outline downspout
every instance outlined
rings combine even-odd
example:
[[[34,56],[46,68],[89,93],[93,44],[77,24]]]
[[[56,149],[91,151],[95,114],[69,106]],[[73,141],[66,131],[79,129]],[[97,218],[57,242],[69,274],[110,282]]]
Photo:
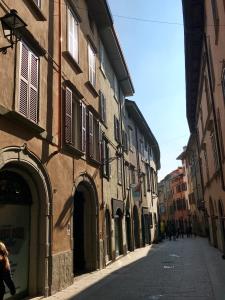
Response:
[[[206,52],[206,58],[208,73],[209,78],[210,94],[212,101],[212,109],[213,113],[214,125],[216,135],[216,143],[218,154],[219,164],[221,183],[223,191],[225,191],[225,187],[224,178],[223,168],[221,156],[221,149],[219,141],[218,125],[217,122],[215,105],[214,96],[212,85],[212,79],[210,71],[209,55],[207,41],[206,33],[204,33],[204,41]]]
[[[62,108],[61,89],[61,85],[62,67],[62,59],[61,55],[62,51],[62,21],[61,4],[61,0],[58,0],[58,10],[59,12],[58,23],[58,64],[59,68],[58,73],[58,150],[61,151],[62,141]]]

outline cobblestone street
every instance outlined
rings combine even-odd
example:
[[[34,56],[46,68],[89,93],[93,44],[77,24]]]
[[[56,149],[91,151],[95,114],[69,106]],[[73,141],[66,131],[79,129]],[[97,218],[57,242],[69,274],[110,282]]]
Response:
[[[136,250],[106,268],[106,269],[81,276],[77,278],[72,286],[61,292],[47,299],[51,300],[58,299],[91,300],[112,300],[126,299],[133,300],[139,299],[158,300],[172,300],[176,299],[181,300],[225,300],[225,286],[224,282],[225,274],[225,262],[221,257],[221,253],[216,249],[210,246],[207,239],[197,238],[185,238],[174,241],[168,241],[155,245]]]

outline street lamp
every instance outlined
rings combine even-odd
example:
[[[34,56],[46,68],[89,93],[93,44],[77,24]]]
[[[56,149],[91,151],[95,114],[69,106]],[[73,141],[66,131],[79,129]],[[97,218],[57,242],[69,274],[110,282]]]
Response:
[[[19,32],[19,31],[27,26],[27,24],[17,15],[17,11],[13,9],[11,11],[4,16],[0,18],[2,26],[4,36],[8,41],[10,44],[10,45],[0,48],[0,52],[1,52],[6,55],[8,47],[9,48],[13,48],[13,45],[17,43],[20,40],[21,36]]]

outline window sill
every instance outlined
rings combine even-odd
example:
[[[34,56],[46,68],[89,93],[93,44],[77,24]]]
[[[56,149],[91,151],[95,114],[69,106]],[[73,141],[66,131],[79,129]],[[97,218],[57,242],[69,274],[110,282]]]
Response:
[[[102,74],[105,79],[107,78],[106,75],[105,70],[100,66],[99,68]]]
[[[85,153],[80,150],[76,148],[71,144],[67,144],[69,143],[64,142],[64,149],[68,151],[69,153],[74,154],[80,157],[84,155],[84,154]]]
[[[87,80],[86,85],[91,93],[92,93],[94,97],[98,97],[99,95],[99,94],[95,88],[89,80],[88,82]]]
[[[64,58],[68,61],[77,74],[83,73],[83,71],[80,66],[73,57],[69,51],[64,51],[63,54]]]
[[[99,161],[92,157],[88,156],[87,157],[87,161],[95,165],[101,166],[99,165],[101,165],[100,161]]]
[[[9,119],[13,119],[13,121],[17,121],[21,123],[26,126],[27,131],[28,130],[30,129],[38,133],[42,133],[45,132],[45,129],[39,125],[30,120],[18,112],[16,111],[10,111],[4,116],[11,118]]]
[[[41,9],[36,5],[34,1],[29,0],[25,0],[25,1],[29,7],[30,7],[32,11],[35,15],[38,21],[45,21],[47,20]]]

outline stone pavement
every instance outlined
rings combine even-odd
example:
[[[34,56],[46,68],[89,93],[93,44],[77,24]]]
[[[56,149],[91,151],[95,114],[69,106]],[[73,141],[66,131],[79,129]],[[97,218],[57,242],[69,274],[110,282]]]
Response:
[[[74,284],[66,289],[50,297],[45,299],[50,300],[61,299],[88,300],[138,300],[200,300],[225,300],[225,262],[221,257],[222,254],[216,249],[209,245],[207,239],[199,238],[185,238],[174,241],[165,241],[162,243],[135,250],[104,269],[75,278]]]

